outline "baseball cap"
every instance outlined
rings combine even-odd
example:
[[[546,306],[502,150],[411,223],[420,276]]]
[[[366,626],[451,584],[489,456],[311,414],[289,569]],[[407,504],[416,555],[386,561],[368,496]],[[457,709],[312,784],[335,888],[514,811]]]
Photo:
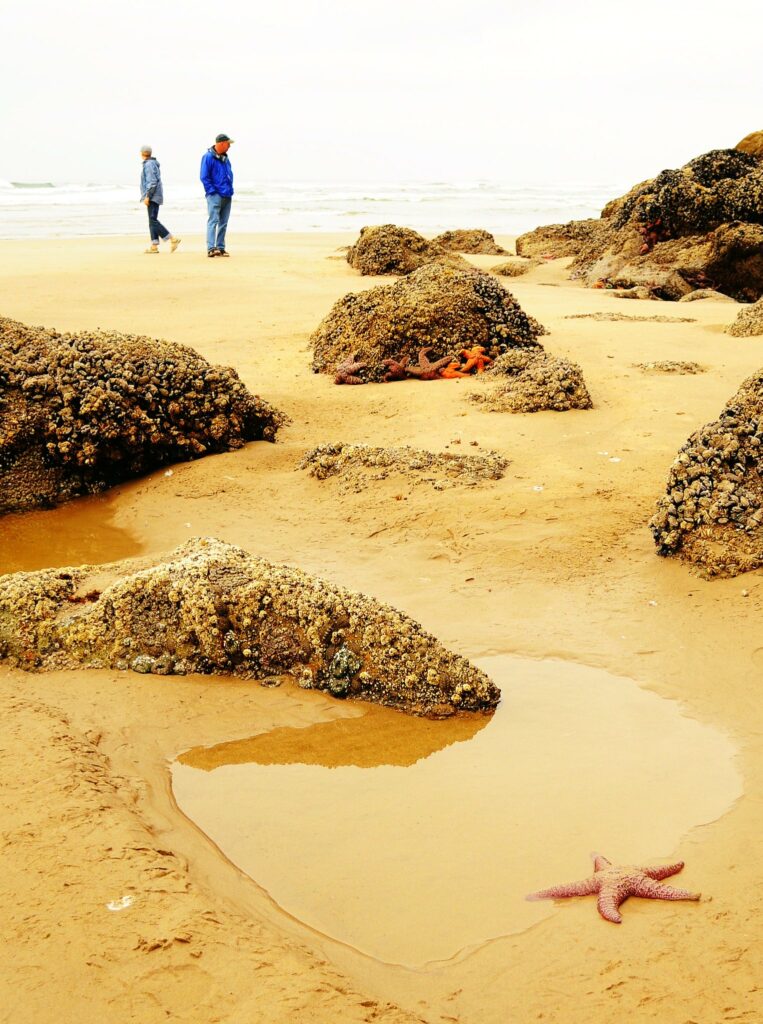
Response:
[[[217,135],[215,139],[215,143],[228,142],[232,143],[235,141],[226,134],[222,133]]]

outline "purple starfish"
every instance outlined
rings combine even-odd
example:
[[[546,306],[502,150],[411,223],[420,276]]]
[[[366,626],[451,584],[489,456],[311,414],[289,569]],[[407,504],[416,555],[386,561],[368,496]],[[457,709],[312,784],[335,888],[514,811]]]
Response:
[[[439,378],[442,369],[451,362],[451,356],[446,356],[441,359],[431,363],[428,358],[428,354],[434,350],[431,346],[420,349],[418,356],[418,365],[410,366],[406,366],[406,373],[411,376],[421,380],[434,380]]]
[[[354,353],[346,358],[345,361],[338,365],[336,369],[334,384],[360,385],[366,382],[358,375],[359,371],[364,369],[368,366],[366,362],[357,360],[360,353]]]
[[[614,865],[602,855],[593,853],[592,857],[594,865],[594,875],[581,881],[559,885],[528,895],[527,900],[552,899],[598,893],[598,911],[603,918],[614,923],[621,923],[622,918],[617,908],[631,895],[645,898],[671,900],[700,900],[700,894],[660,884],[661,880],[676,874],[685,866],[683,861],[659,867],[643,867]]]

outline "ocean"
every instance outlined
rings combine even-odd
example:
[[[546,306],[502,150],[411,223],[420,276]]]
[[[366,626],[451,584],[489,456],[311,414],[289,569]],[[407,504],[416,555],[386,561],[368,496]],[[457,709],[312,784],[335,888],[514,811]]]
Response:
[[[484,228],[495,234],[518,234],[540,225],[597,216],[607,201],[627,188],[609,184],[587,186],[551,185],[510,185],[485,181],[475,182],[333,183],[304,181],[237,183],[232,228],[241,232],[357,232],[362,226],[393,223],[431,234],[454,228]],[[146,216],[136,183],[126,184],[0,181],[0,238],[14,239],[146,234]],[[165,204],[159,217],[174,234],[203,233],[207,209],[198,183],[177,184],[165,179]]]

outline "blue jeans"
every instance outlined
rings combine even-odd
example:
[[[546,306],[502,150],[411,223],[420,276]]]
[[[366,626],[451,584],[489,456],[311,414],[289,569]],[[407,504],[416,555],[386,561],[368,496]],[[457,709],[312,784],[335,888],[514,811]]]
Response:
[[[207,229],[207,250],[215,249],[224,250],[227,226],[231,209],[232,197],[215,194],[208,194],[207,199],[208,214]]]
[[[170,232],[158,221],[159,204],[150,200],[147,206],[149,226],[150,237],[152,245],[158,245],[160,238],[165,240],[170,238]]]

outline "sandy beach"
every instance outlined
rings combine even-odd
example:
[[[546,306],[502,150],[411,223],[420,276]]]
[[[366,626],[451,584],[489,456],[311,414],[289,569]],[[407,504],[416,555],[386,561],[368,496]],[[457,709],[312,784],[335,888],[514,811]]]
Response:
[[[138,237],[0,243],[2,315],[67,331],[104,328],[183,342],[212,362],[234,367],[247,387],[289,415],[277,439],[172,467],[56,509],[0,518],[0,573],[107,561],[170,550],[193,537],[214,537],[385,601],[416,619],[448,647],[481,665],[502,658],[509,685],[495,720],[429,722],[321,694],[215,676],[160,677],[108,670],[32,674],[0,667],[3,948],[0,1020],[12,1022],[362,1022],[614,1024],[625,1019],[682,1024],[763,1020],[760,966],[762,899],[756,850],[763,825],[763,714],[757,690],[763,666],[761,574],[708,582],[674,559],[658,559],[647,525],[677,449],[763,364],[763,341],[725,335],[738,303],[625,301],[567,280],[568,259],[547,262],[505,283],[524,309],[550,330],[543,346],[582,365],[593,409],[513,415],[469,403],[470,379],[342,387],[311,371],[308,337],[338,298],[390,280],[356,275],[340,250],[353,235],[230,235],[231,260],[206,260],[201,238],[186,237],[177,253],[146,260]],[[180,809],[171,780],[181,754],[202,773],[217,765],[322,766],[295,779],[305,809],[278,808],[282,776],[260,776],[262,832],[293,837],[266,879],[234,860],[223,838],[230,820],[213,836]],[[338,441],[467,453],[491,450],[510,460],[504,477],[477,487],[439,490],[393,475],[355,491],[296,468],[310,447]],[[697,904],[629,899],[619,928],[598,918],[593,898],[529,905],[503,895],[512,879],[519,893],[586,876],[592,849],[619,863],[687,862],[675,883],[703,893]],[[403,823],[406,788],[376,775],[352,789],[331,789],[332,771],[406,771],[429,763],[434,775],[415,784],[436,810],[447,844],[401,844],[411,861],[386,850],[398,809]],[[440,858],[448,867],[418,908],[384,912],[404,880],[426,879]],[[333,922],[353,884],[364,903],[365,931]],[[697,361],[706,372],[689,375],[646,373],[634,364],[665,360]],[[373,844],[330,842],[332,825],[349,806],[345,836],[375,823]],[[470,820],[461,810],[492,786],[510,801],[487,800],[498,820]],[[453,912],[480,899],[501,909],[487,933],[479,931],[484,915]],[[469,792],[460,782],[478,769],[483,751],[491,766]],[[546,770],[564,748],[564,786]],[[253,741],[228,756],[197,753]],[[373,900],[386,931],[375,946]],[[494,256],[468,256],[482,270],[501,262]],[[229,776],[227,806],[237,797],[239,776]],[[327,824],[322,854],[309,844]],[[591,779],[607,782],[592,800]]]

